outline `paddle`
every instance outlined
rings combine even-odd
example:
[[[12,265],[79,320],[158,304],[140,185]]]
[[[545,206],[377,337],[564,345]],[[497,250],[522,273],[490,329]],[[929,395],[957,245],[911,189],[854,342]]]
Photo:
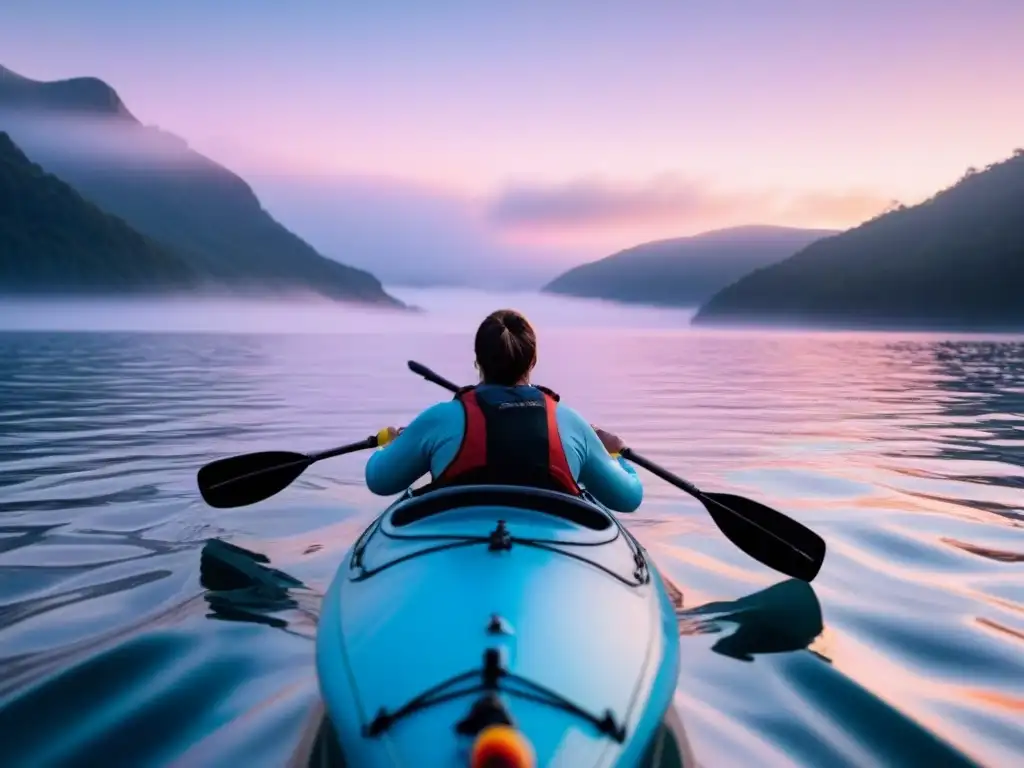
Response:
[[[382,435],[373,435],[360,441],[318,453],[308,454],[285,451],[264,451],[219,459],[204,466],[198,472],[197,481],[202,498],[211,506],[217,508],[230,508],[248,505],[264,500],[286,488],[311,465],[321,460],[376,447],[382,443]]]
[[[737,547],[759,562],[791,577],[810,582],[817,576],[825,556],[826,544],[821,537],[800,523],[777,511],[760,503],[744,497],[726,493],[707,493],[627,447],[622,450],[620,455],[701,501],[720,530]],[[416,361],[408,361],[408,367],[413,373],[456,393],[460,388]]]

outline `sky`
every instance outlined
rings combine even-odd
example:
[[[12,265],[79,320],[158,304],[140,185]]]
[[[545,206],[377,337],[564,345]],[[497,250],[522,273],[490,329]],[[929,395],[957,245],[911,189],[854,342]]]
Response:
[[[91,75],[109,81],[139,120],[171,131],[250,181],[272,213],[327,252],[352,242],[405,263],[450,257],[463,266],[488,262],[517,266],[522,274],[555,270],[644,241],[748,222],[839,228],[855,225],[897,200],[911,204],[956,181],[968,166],[984,167],[1024,145],[1024,3],[1020,0],[718,0],[711,4],[676,0],[575,0],[490,3],[448,0],[362,3],[310,0],[288,4],[269,0],[7,0],[0,5],[0,64],[36,80]]]

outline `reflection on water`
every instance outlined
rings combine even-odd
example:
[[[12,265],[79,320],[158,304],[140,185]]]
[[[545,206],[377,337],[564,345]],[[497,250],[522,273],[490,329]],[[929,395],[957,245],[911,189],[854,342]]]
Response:
[[[813,587],[802,581],[788,580],[734,601],[709,602],[692,609],[681,611],[680,633],[683,637],[698,634],[718,634],[729,625],[733,625],[733,631],[718,638],[712,647],[712,651],[737,660],[753,661],[756,654],[778,653],[808,649],[823,631],[821,608]]]
[[[783,580],[733,548],[711,524],[701,506],[653,477],[645,478],[647,502],[628,522],[679,590],[683,661],[679,684],[683,719],[701,763],[767,765],[1012,764],[1024,747],[1024,343],[1010,339],[689,331],[678,314],[612,315],[587,303],[536,306],[542,336],[538,380],[649,455],[709,490],[747,494],[787,511],[826,537],[830,553],[814,586]],[[270,448],[316,451],[403,422],[445,394],[405,370],[406,359],[419,359],[456,381],[472,377],[470,319],[491,307],[465,300],[454,315],[421,314],[414,327],[379,313],[318,315],[315,332],[287,333],[287,312],[274,316],[275,333],[219,333],[194,312],[187,327],[204,333],[0,333],[0,719],[5,765],[143,764],[285,764],[316,697],[313,650],[318,603],[340,555],[380,505],[360,484],[364,457],[352,456],[313,466],[286,492],[251,508],[216,511],[201,505],[194,473],[203,462],[231,453]],[[231,568],[211,566],[202,545],[215,537],[270,555],[270,564],[251,563],[263,581],[238,580]]]

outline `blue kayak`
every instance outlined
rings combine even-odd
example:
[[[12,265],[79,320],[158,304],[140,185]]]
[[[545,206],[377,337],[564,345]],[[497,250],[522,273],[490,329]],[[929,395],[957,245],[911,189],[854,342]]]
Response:
[[[494,765],[602,768],[684,764],[685,746],[666,747],[679,668],[679,643],[674,606],[646,551],[612,514],[590,498],[512,486],[465,486],[438,490],[420,496],[409,491],[374,520],[346,554],[325,597],[316,640],[316,663],[324,713],[311,763],[376,768],[399,766],[467,767],[480,764],[487,749],[513,755]]]

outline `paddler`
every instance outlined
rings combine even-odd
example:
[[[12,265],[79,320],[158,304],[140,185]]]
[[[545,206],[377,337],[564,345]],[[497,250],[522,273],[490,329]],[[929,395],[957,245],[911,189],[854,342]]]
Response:
[[[600,503],[617,512],[633,512],[642,504],[643,486],[631,465],[618,455],[625,445],[617,435],[593,427],[549,389],[529,382],[537,360],[537,336],[524,315],[506,308],[492,313],[480,324],[475,337],[476,366],[480,374],[481,383],[461,389],[454,399],[424,409],[405,429],[387,428],[389,442],[371,456],[366,466],[366,486],[377,495],[394,495],[403,491],[429,472],[432,478],[431,488],[469,484],[504,484],[537,487],[579,495],[581,483]]]

